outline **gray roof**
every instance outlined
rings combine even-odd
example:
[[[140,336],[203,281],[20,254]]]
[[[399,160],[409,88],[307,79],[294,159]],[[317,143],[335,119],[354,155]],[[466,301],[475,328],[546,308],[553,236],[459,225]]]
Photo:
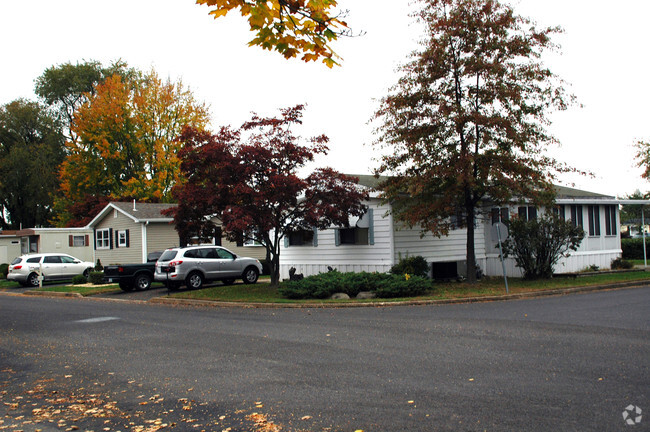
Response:
[[[163,221],[170,221],[172,217],[162,214],[162,211],[178,206],[177,204],[161,203],[150,203],[116,202],[111,202],[110,204],[119,210],[137,221],[154,221],[158,220]]]
[[[592,199],[605,200],[615,200],[616,198],[612,196],[586,191],[581,190],[564,186],[555,185],[556,195],[556,199],[588,200]],[[345,174],[353,177],[357,177],[359,180],[358,184],[372,189],[376,189],[380,182],[385,180],[389,177],[383,176],[377,177],[373,175],[367,175]]]

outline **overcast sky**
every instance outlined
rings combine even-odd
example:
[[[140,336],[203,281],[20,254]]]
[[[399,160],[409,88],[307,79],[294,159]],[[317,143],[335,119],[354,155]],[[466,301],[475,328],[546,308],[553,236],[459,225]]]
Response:
[[[396,81],[395,69],[416,46],[420,31],[409,16],[412,7],[407,0],[339,0],[339,6],[349,9],[348,23],[356,30],[365,31],[365,36],[337,41],[334,49],[344,58],[342,66],[331,70],[319,63],[284,60],[280,55],[245,45],[253,37],[237,13],[216,21],[207,14],[208,8],[196,5],[192,0],[115,0],[104,2],[93,0],[33,0],[0,2],[0,39],[3,43],[3,66],[0,70],[0,105],[21,97],[34,100],[34,81],[48,67],[70,61],[98,60],[105,64],[119,58],[144,71],[154,67],[160,76],[182,81],[193,90],[196,98],[210,104],[213,128],[226,124],[237,126],[250,117],[251,110],[263,115],[275,115],[278,108],[307,103],[302,136],[325,134],[331,138],[329,155],[317,162],[346,173],[366,174],[375,167],[372,128],[368,121],[377,107],[377,102]],[[550,130],[562,142],[562,148],[550,150],[551,155],[580,169],[593,172],[595,177],[565,177],[564,184],[587,190],[621,196],[636,190],[650,191],[650,182],[640,178],[642,170],[635,167],[633,143],[639,139],[650,140],[649,30],[650,2],[646,0],[619,0],[616,5],[600,0],[512,0],[517,12],[545,25],[561,25],[566,32],[556,39],[562,46],[562,56],[553,55],[545,59],[553,71],[572,84],[570,89],[582,105],[554,115]]]

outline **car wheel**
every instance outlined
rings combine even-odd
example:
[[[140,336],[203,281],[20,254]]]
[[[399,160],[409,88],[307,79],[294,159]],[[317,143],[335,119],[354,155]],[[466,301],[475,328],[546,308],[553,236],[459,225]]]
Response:
[[[235,281],[234,277],[233,279],[226,279],[222,280],[222,283],[225,285],[232,285]]]
[[[126,282],[119,282],[119,286],[122,290],[126,292],[131,291],[133,290],[133,286],[130,284]]]
[[[84,270],[83,275],[87,280],[89,277],[90,271],[91,271],[90,269],[86,269],[87,270]]]
[[[244,272],[242,278],[245,284],[253,284],[257,282],[259,276],[259,272],[257,268],[250,266],[252,267],[247,267]]]
[[[151,279],[148,275],[144,274],[141,274],[136,277],[134,285],[139,290],[146,290],[150,288],[151,286]]]
[[[197,272],[192,272],[187,276],[186,280],[186,284],[188,288],[193,289],[198,289],[202,288],[203,282],[203,278],[201,274]]]
[[[26,281],[26,285],[28,286],[35,287],[39,286],[39,278],[37,273],[30,273]]]

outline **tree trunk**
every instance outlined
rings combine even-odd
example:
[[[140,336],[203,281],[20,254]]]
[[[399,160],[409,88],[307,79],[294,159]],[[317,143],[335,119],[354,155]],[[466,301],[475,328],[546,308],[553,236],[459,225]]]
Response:
[[[271,254],[271,258],[269,262],[270,276],[270,280],[271,286],[275,287],[279,285],[280,276],[279,261],[279,251]]]

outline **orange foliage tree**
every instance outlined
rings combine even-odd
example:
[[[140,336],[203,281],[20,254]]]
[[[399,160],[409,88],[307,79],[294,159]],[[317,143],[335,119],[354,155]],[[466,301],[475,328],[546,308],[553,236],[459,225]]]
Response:
[[[163,81],[153,71],[126,82],[119,75],[112,76],[96,86],[94,94],[75,112],[72,129],[79,139],[67,143],[67,156],[60,169],[61,187],[57,205],[61,209],[67,209],[75,203],[83,201],[88,195],[107,196],[116,199],[127,196],[146,201],[167,202],[171,200],[171,188],[180,181],[180,163],[176,155],[182,144],[176,139],[185,125],[203,130],[209,119],[207,106],[196,101],[192,93],[179,82]],[[58,223],[65,224],[70,214],[64,211]]]

